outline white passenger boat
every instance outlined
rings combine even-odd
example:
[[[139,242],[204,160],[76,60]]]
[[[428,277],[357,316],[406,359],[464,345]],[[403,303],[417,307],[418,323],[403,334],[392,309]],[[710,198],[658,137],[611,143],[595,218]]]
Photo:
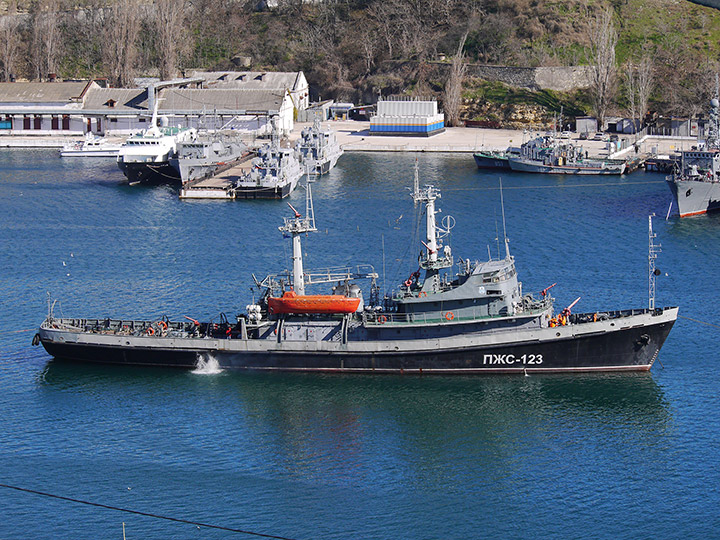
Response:
[[[104,138],[88,132],[84,140],[65,144],[60,151],[60,157],[116,157],[122,145],[118,143],[113,143]]]

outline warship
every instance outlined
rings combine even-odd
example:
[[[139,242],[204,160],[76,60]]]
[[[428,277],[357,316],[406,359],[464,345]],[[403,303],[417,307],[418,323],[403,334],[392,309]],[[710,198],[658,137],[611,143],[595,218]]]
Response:
[[[674,206],[679,217],[686,217],[698,215],[720,210],[720,103],[717,96],[710,101],[709,119],[705,141],[700,143],[690,151],[682,151],[679,162],[675,163],[673,173],[666,177],[673,199],[671,203],[671,211]]]
[[[271,142],[260,147],[250,169],[246,172],[233,178],[228,190],[232,197],[238,199],[253,199],[257,198],[272,199],[284,198],[293,192],[299,180],[305,173],[293,149],[282,147],[274,134]]]
[[[369,265],[311,271],[304,269],[301,237],[316,230],[310,183],[308,181],[304,215],[291,206],[292,213],[278,229],[292,241],[292,269],[254,281],[262,296],[231,321],[223,312],[214,320],[202,322],[193,319],[171,320],[166,316],[133,320],[113,318],[56,318],[51,304],[32,344],[41,344],[52,357],[84,362],[193,368],[210,363],[224,369],[301,371],[306,372],[449,374],[577,372],[602,371],[649,371],[677,317],[678,307],[657,308],[654,304],[655,248],[650,217],[649,279],[651,284],[649,307],[588,313],[571,313],[576,301],[556,313],[549,286],[537,295],[524,293],[505,235],[505,255],[483,261],[459,259],[456,265],[450,245],[443,245],[455,221],[449,215],[436,222],[436,200],[442,195],[432,184],[419,188],[417,165],[412,199],[425,211],[425,240],[418,261],[419,267],[391,293],[380,295],[375,269]],[[324,291],[311,295],[309,288],[324,287]],[[367,303],[359,283],[367,284]]]
[[[551,135],[543,135],[534,138],[522,144],[519,156],[510,156],[508,160],[511,171],[552,174],[596,175],[603,174],[624,174],[626,167],[626,162],[621,160],[590,158],[583,149],[569,142],[562,141]]]
[[[219,130],[215,132],[199,131],[196,138],[178,143],[175,157],[169,158],[169,164],[179,173],[182,184],[210,177],[231,167],[249,153],[249,149],[237,133],[231,130]]]
[[[300,158],[303,169],[318,176],[329,172],[336,164],[343,151],[333,131],[329,129],[323,129],[318,119],[316,119],[311,127],[305,128],[301,131],[301,135],[295,146],[295,149]]]

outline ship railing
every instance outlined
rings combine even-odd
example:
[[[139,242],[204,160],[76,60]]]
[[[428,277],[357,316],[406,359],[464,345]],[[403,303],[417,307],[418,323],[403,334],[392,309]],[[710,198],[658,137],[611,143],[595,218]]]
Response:
[[[171,321],[165,317],[154,320],[145,320],[98,318],[62,318],[48,317],[41,323],[41,328],[59,330],[78,333],[108,334],[134,336],[146,336],[181,335],[185,336],[192,335],[199,337],[205,335],[211,325],[193,321]]]
[[[657,307],[652,309],[646,308],[642,308],[622,310],[602,311],[578,313],[570,315],[570,322],[576,324],[599,321],[619,319],[646,314],[650,314],[653,316],[657,316],[662,314],[666,308],[661,308]]]
[[[482,314],[474,310],[471,314],[465,311],[461,314],[457,314],[451,310],[443,311],[412,313],[392,313],[380,311],[367,310],[362,313],[363,323],[367,326],[380,326],[388,324],[408,325],[445,324],[454,324],[461,322],[504,320],[523,318],[531,318],[540,315],[546,311],[546,307],[528,309],[512,314],[507,313],[494,315]]]
[[[313,285],[338,282],[357,279],[377,279],[378,275],[372,265],[366,264],[350,267],[333,267],[305,272],[303,276],[305,285]],[[268,275],[258,283],[262,287],[275,290],[281,287],[281,283],[286,284],[292,284],[292,274],[290,270],[279,273]]]

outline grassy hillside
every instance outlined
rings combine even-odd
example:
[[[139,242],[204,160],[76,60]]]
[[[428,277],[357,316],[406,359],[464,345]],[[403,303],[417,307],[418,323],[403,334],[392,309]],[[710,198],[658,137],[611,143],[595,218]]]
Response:
[[[688,114],[702,107],[714,86],[714,76],[720,62],[720,11],[683,0],[330,0],[307,3],[299,0],[280,0],[277,8],[258,11],[258,0],[175,0],[174,7],[184,18],[176,36],[178,43],[175,69],[237,69],[239,57],[251,57],[253,69],[305,70],[314,95],[370,103],[379,95],[402,93],[442,97],[444,82],[428,71],[427,62],[454,55],[462,35],[468,33],[464,53],[473,62],[521,66],[550,66],[583,64],[588,62],[589,29],[597,12],[611,6],[619,36],[616,52],[618,67],[647,53],[653,59],[657,84],[651,100],[653,108],[665,114]],[[162,68],[163,50],[157,37],[156,0],[0,0],[0,11],[9,9],[21,23],[11,39],[18,46],[11,72],[17,76],[34,79],[48,73],[50,63],[61,77],[111,76],[112,58],[107,55],[107,40],[112,28],[108,9],[119,2],[134,2],[141,14],[139,36],[130,45],[136,50],[131,67],[136,75],[157,75]],[[562,95],[523,92],[468,80],[465,101],[511,105],[522,101],[550,111],[559,105],[578,114],[589,113],[589,99],[581,93]],[[51,55],[42,48],[45,31],[36,31],[49,4],[59,6],[59,44]],[[626,101],[620,77],[614,107],[622,111]]]

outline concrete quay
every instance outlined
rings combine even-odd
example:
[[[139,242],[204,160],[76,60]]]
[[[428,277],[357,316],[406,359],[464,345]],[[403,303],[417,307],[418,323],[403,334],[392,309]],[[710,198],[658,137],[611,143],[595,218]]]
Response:
[[[510,146],[518,146],[535,135],[543,133],[517,130],[456,127],[446,128],[444,132],[428,137],[370,135],[369,122],[347,121],[327,121],[322,124],[334,130],[341,145],[346,152],[362,151],[371,152],[448,152],[471,153],[482,149],[489,150],[503,150]],[[678,137],[647,136],[638,140],[638,154],[647,156],[657,154],[666,155],[689,148],[697,142],[693,137]],[[621,151],[611,153],[607,141],[579,140],[579,134],[573,134],[571,140],[575,145],[583,147],[592,156],[631,158],[635,152],[633,145],[636,141],[633,135],[619,135]],[[303,128],[310,125],[297,123],[289,141],[294,142]]]
[[[322,123],[335,131],[338,140],[346,152],[446,152],[471,153],[481,149],[492,150],[503,150],[509,146],[519,146],[536,133],[519,130],[454,127],[447,128],[441,133],[428,137],[406,136],[390,136],[370,135],[369,128],[371,123],[358,121],[331,121]],[[83,137],[75,136],[41,135],[31,136],[9,135],[0,135],[0,148],[61,148],[65,143],[83,141]],[[638,155],[666,155],[685,149],[690,149],[697,141],[691,137],[675,138],[671,137],[651,136],[638,139]],[[587,150],[591,156],[609,156],[608,143],[604,141],[580,140],[578,135],[574,134],[571,141]],[[633,145],[635,141],[633,135],[620,135],[621,151],[612,153],[612,157],[629,158],[635,153]],[[311,123],[295,123],[294,128],[284,145],[292,145],[298,139],[303,128],[311,126]],[[122,142],[122,137],[107,137],[111,140]]]

